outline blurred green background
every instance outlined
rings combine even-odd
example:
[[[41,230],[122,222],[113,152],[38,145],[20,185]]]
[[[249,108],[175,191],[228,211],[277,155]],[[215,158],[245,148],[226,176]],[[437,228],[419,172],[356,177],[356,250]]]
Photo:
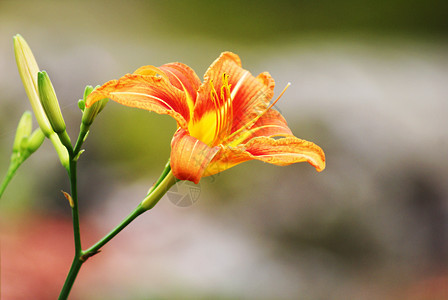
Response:
[[[252,161],[200,181],[200,199],[190,207],[178,207],[165,197],[153,210],[137,220],[83,267],[72,293],[74,299],[448,299],[448,120],[448,5],[446,1],[351,1],[124,1],[0,1],[0,174],[6,172],[16,126],[23,111],[30,108],[15,65],[12,36],[19,32],[29,43],[41,68],[47,70],[55,86],[72,140],[77,134],[81,115],[76,104],[87,84],[98,85],[148,64],[156,66],[177,60],[191,66],[201,78],[208,66],[223,51],[230,50],[240,55],[244,67],[255,74],[268,70],[277,81],[277,95],[289,81],[292,85],[277,105],[296,136],[315,142],[323,148],[327,157],[327,169],[319,174],[306,163],[281,168]],[[72,259],[71,212],[60,191],[69,189],[66,177],[48,140],[19,170],[0,202],[1,295],[6,299],[55,299]],[[111,101],[93,125],[79,167],[81,217],[84,247],[89,246],[114,226],[137,205],[163,168],[170,151],[170,141],[177,124],[171,118],[121,106]]]

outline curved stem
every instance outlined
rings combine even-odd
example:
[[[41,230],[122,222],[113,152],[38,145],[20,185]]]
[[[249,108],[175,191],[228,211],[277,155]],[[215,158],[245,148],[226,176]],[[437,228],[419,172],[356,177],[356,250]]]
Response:
[[[82,257],[83,253],[82,248],[79,221],[79,215],[77,191],[77,162],[81,149],[83,143],[88,132],[88,129],[81,125],[80,131],[74,149],[68,149],[70,158],[68,172],[70,183],[71,194],[72,200],[70,204],[72,213],[73,231],[74,237],[75,253],[73,261],[70,269],[63,286],[58,299],[67,299],[73,285],[80,269],[85,260]]]
[[[135,219],[144,212],[147,211],[140,205],[138,205],[121,223],[112,230],[105,236],[95,244],[88,249],[82,252],[81,260],[85,261],[90,257],[98,253],[103,246],[107,243],[120,232]]]
[[[7,172],[0,186],[0,198],[1,198],[8,185],[12,179],[20,165],[24,162],[25,159],[16,159],[12,158]]]
[[[165,175],[160,182],[130,214],[117,226],[99,241],[88,249],[83,252],[82,258],[85,260],[94,255],[97,254],[102,247],[120,232],[135,219],[140,215],[146,211],[154,207],[155,205],[163,196],[176,181],[176,178],[171,174],[173,173],[169,171],[168,173],[163,172]]]
[[[148,195],[143,200],[140,205],[146,210],[149,210],[154,207],[163,196],[178,180],[174,176],[169,166],[169,171],[168,171],[163,179],[158,181],[158,184],[153,187]]]
[[[155,188],[164,180],[167,175],[171,170],[170,161],[170,159],[168,159],[167,164],[166,162],[165,167],[162,173],[158,179],[148,191],[147,193],[147,197],[150,193],[152,193]]]
[[[85,123],[81,123],[79,135],[74,147],[74,150],[75,158],[81,150],[81,147],[89,131],[89,127],[87,127],[83,124]]]
[[[84,251],[81,250],[81,244],[79,230],[78,207],[76,188],[76,160],[71,160],[69,173],[71,182],[72,190],[73,205],[72,209],[73,215],[73,222],[75,241],[75,256],[63,287],[60,294],[59,299],[67,299],[71,289],[76,279],[78,273],[83,263],[89,258],[99,252],[102,247],[106,244],[140,215],[154,206],[177,180],[172,174],[169,161],[161,176],[145,198],[126,218],[106,235],[91,247]],[[76,157],[77,152],[73,153]]]

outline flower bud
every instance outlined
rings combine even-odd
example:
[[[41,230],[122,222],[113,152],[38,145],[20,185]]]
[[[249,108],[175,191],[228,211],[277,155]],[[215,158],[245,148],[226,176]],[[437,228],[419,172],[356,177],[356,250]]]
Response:
[[[29,151],[30,154],[34,153],[42,144],[45,138],[45,136],[41,129],[39,128],[35,130],[34,131],[31,135],[27,140],[26,145],[26,150]]]
[[[18,125],[13,146],[13,152],[18,152],[21,150],[21,146],[22,140],[26,139],[31,133],[32,127],[32,117],[31,112],[27,111],[22,115],[22,116],[18,124]]]
[[[94,89],[92,86],[88,85],[85,88],[85,90],[83,95],[83,99],[85,102],[85,100],[90,94]],[[96,88],[99,86],[95,87]]]
[[[95,103],[89,107],[85,107],[84,111],[83,109],[82,123],[84,126],[89,127],[93,122],[95,118],[98,114],[105,106],[108,100],[109,99],[105,98]],[[85,100],[87,97],[94,89],[92,86],[86,86],[84,94],[84,106],[85,104]]]
[[[85,109],[85,101],[83,99],[79,99],[78,102],[78,107],[83,113]]]
[[[48,74],[44,71],[41,72],[38,72],[38,87],[40,99],[42,105],[49,121],[54,131],[59,134],[65,131],[66,127],[60,108],[56,94]]]
[[[70,139],[66,131],[66,126],[62,115],[57,97],[54,89],[48,74],[44,71],[41,72],[38,72],[38,85],[40,100],[49,121],[53,129],[58,135],[63,145],[69,149],[72,147]]]
[[[39,72],[39,68],[32,52],[30,48],[22,36],[18,35],[13,37],[14,45],[14,49],[16,61],[19,73],[38,123],[40,127],[46,136],[50,136],[53,131],[49,121],[41,104],[39,99],[37,79],[37,73]]]

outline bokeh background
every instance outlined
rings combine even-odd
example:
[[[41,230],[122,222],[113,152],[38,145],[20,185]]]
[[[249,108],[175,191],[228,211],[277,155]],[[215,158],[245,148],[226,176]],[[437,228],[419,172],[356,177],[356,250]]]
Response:
[[[288,82],[293,83],[277,106],[297,136],[315,142],[326,151],[327,169],[320,174],[306,163],[281,168],[253,161],[202,180],[195,191],[200,191],[199,199],[189,207],[176,206],[166,197],[150,212],[142,216],[82,267],[70,299],[448,299],[448,2],[435,0],[245,1],[115,1],[24,1],[0,0],[0,175],[6,173],[16,125],[23,111],[30,108],[15,65],[11,36],[21,33],[29,43],[41,68],[48,72],[57,91],[70,135],[76,139],[81,115],[76,103],[87,84],[96,85],[119,77],[143,65],[181,61],[193,67],[201,78],[210,63],[225,49],[239,54],[245,68],[256,74],[268,70],[277,81],[277,95]],[[0,202],[1,299],[56,299],[73,256],[70,208],[59,190],[69,190],[66,177],[48,140],[19,170]],[[171,118],[110,103],[94,123],[78,166],[83,244],[85,249],[112,228],[136,206],[162,170],[170,151],[169,144],[176,125]],[[182,186],[178,190],[186,194],[190,187]]]

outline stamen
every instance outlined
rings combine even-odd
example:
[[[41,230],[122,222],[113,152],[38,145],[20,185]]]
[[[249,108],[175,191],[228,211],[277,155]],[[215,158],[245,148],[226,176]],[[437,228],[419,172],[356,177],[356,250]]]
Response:
[[[267,112],[268,110],[274,106],[283,95],[289,87],[291,84],[289,81],[283,90],[274,102],[267,108],[263,114]]]
[[[264,110],[253,119],[234,132],[230,135],[226,136],[225,140],[222,142],[226,142],[233,138],[236,135],[240,133],[244,130],[250,130],[251,127],[268,111],[274,106],[283,95],[291,84],[289,81],[283,90],[274,102],[271,104]]]
[[[210,81],[210,88],[211,86],[210,95],[211,101],[213,102],[215,109],[216,120],[215,133],[211,145],[219,144],[222,139],[229,134],[232,126],[232,118],[233,112],[231,108],[232,104],[231,92],[230,90],[231,86],[228,81],[229,77],[230,76],[223,72],[222,79],[222,84],[219,96],[214,86],[213,81]]]
[[[210,92],[211,99],[213,103],[215,108],[216,120],[215,132],[214,137],[212,143],[212,145],[217,138],[217,136],[220,130],[221,118],[220,111],[218,103],[219,99],[218,95],[213,84],[213,80],[210,80],[211,91]]]
[[[221,99],[223,102],[222,107],[223,111],[222,112],[223,118],[222,122],[223,122],[220,135],[219,138],[222,138],[228,135],[230,130],[231,130],[233,118],[232,119],[233,111],[231,108],[232,101],[231,94],[230,90],[231,86],[228,81],[230,76],[225,73],[223,73],[222,78],[223,85],[221,87]]]

